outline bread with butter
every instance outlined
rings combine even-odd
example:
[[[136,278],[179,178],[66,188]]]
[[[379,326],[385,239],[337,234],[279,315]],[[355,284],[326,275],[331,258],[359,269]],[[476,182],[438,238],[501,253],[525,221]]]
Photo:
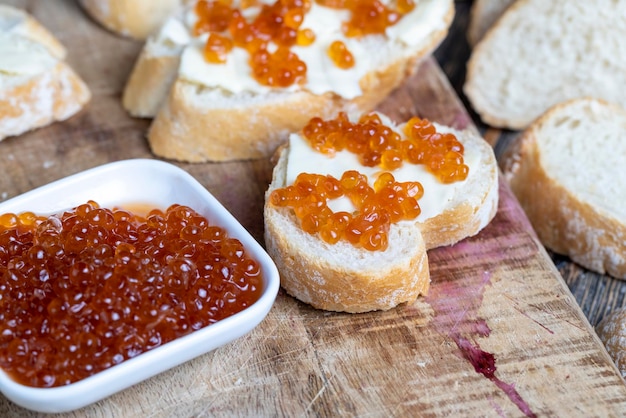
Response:
[[[626,14],[626,1],[598,0],[591,2],[528,0],[519,0],[510,6],[473,50],[468,65],[464,90],[472,106],[484,122],[495,127],[514,129],[524,129],[550,107],[567,100],[583,97],[597,97],[626,107],[626,91],[618,86],[626,85],[626,44],[622,40],[626,34],[626,26],[623,18]]]
[[[437,132],[452,132],[465,148],[465,161],[470,166],[466,180],[444,185],[419,165],[404,163],[402,168],[390,172],[400,181],[419,181],[424,187],[424,196],[418,201],[422,212],[416,219],[391,223],[386,250],[368,250],[343,240],[331,245],[317,236],[304,231],[292,208],[276,206],[270,201],[273,191],[293,184],[294,178],[301,172],[329,175],[339,179],[344,171],[355,170],[367,175],[370,182],[383,170],[379,167],[365,167],[355,163],[355,159],[348,156],[346,151],[330,156],[315,151],[301,139],[302,135],[291,135],[287,144],[279,150],[279,155],[267,193],[264,211],[266,249],[278,266],[283,288],[292,296],[319,309],[352,312],[389,309],[402,303],[411,303],[420,295],[426,294],[429,284],[427,249],[453,244],[482,230],[496,214],[498,203],[498,169],[492,149],[480,136],[468,131],[459,131],[436,124]],[[384,116],[380,115],[385,125],[401,133],[401,129]]]
[[[341,111],[363,112],[371,110],[415,70],[417,61],[431,53],[446,35],[454,13],[454,3],[450,0],[423,0],[416,3],[414,11],[404,16],[383,35],[371,35],[348,39],[341,31],[342,21],[349,15],[311,2],[311,11],[305,16],[301,27],[317,31],[315,41],[309,47],[298,47],[298,52],[307,66],[306,82],[283,88],[262,86],[252,77],[248,62],[249,56],[243,48],[235,47],[228,56],[226,64],[209,64],[201,58],[205,38],[192,36],[193,8],[175,15],[146,44],[127,83],[123,99],[124,106],[132,116],[155,117],[148,134],[148,139],[154,153],[160,157],[193,162],[238,160],[268,157],[286,139],[289,132],[298,131],[314,115],[330,117]],[[355,66],[348,70],[339,70],[325,52],[331,41],[342,39],[355,56]],[[268,0],[263,4],[275,3]]]
[[[577,99],[554,106],[529,126],[516,141],[514,149],[502,163],[504,175],[527,215],[542,243],[551,250],[570,257],[573,261],[595,272],[612,275],[617,278],[626,279],[626,213],[623,203],[626,199],[626,166],[623,159],[626,154],[626,110],[597,99]]]
[[[170,14],[183,4],[185,0],[79,0],[79,2],[87,14],[99,24],[111,31],[117,34],[137,39],[144,40],[156,30],[160,27]]]
[[[64,60],[65,48],[42,26],[24,11],[7,6],[0,6],[0,72],[0,140],[10,136],[16,136],[33,129],[47,125],[55,121],[65,120],[79,111],[89,100],[91,96],[88,88],[82,80]]]

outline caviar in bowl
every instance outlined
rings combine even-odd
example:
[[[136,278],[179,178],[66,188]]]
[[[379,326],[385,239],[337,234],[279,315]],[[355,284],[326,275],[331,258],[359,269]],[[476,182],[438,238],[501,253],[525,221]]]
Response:
[[[82,375],[66,365],[63,374],[44,373],[43,385],[26,382],[7,360],[0,372],[0,389],[6,397],[21,406],[41,412],[64,412],[85,406],[236,339],[255,328],[268,313],[276,297],[279,281],[275,265],[259,244],[213,196],[188,173],[173,165],[161,161],[140,159],[116,162],[82,172],[34,190],[0,204],[0,214],[34,212],[39,218],[36,230],[28,230],[29,217],[19,221],[20,233],[14,228],[11,233],[33,236],[33,243],[24,254],[36,263],[43,251],[34,251],[45,244],[47,249],[56,247],[48,242],[53,234],[48,232],[62,220],[63,226],[83,216],[101,219],[109,215],[115,228],[115,243],[123,242],[123,227],[131,221],[141,222],[145,219],[128,218],[128,212],[107,209],[143,206],[160,209],[151,211],[142,233],[147,238],[141,242],[171,241],[165,234],[172,232],[184,239],[200,231],[210,235],[210,240],[198,240],[210,247],[194,245],[193,266],[202,266],[198,259],[206,259],[214,248],[245,255],[244,259],[255,268],[249,276],[259,275],[254,283],[254,297],[227,315],[208,320],[210,312],[202,306],[195,306],[195,318],[184,333],[169,331],[178,324],[170,321],[172,312],[191,318],[190,311],[174,311],[194,292],[206,292],[200,287],[189,292],[190,286],[180,290],[181,276],[175,268],[177,259],[165,255],[170,280],[162,280],[179,288],[178,296],[170,296],[167,317],[159,310],[169,302],[163,302],[156,293],[114,293],[128,316],[118,315],[107,307],[100,311],[96,302],[100,296],[108,304],[106,289],[114,283],[106,273],[102,276],[82,274],[81,270],[100,271],[93,264],[111,261],[102,257],[108,247],[97,240],[106,235],[100,228],[94,244],[87,245],[88,254],[96,253],[95,262],[72,262],[82,268],[77,275],[65,274],[61,293],[54,293],[60,300],[72,292],[70,285],[74,282],[82,298],[93,288],[105,289],[105,294],[93,291],[88,299],[88,309],[84,304],[64,305],[78,309],[60,326],[56,316],[59,304],[51,303],[42,290],[37,288],[46,309],[29,299],[30,314],[10,319],[8,310],[2,312],[7,320],[2,322],[3,352],[22,354],[23,337],[11,337],[23,328],[28,330],[29,323],[56,329],[53,337],[58,338],[58,331],[73,325],[72,321],[83,320],[87,311],[97,314],[86,323],[79,323],[79,329],[93,323],[95,328],[117,321],[114,341],[143,342],[143,349],[123,358],[118,355],[94,372]],[[104,332],[89,332],[87,340],[81,333],[67,332],[68,340],[45,352],[54,359],[50,364],[57,364],[61,344],[69,347],[60,362],[86,366],[76,359],[89,356],[73,347],[92,347],[92,339],[97,340],[100,350],[90,357],[104,358],[113,352],[115,343],[100,343],[110,337]],[[115,285],[115,289],[136,285],[146,289],[146,284],[135,278],[153,278],[148,272],[158,260],[155,254],[162,252],[163,246],[152,246],[154,259],[139,254],[140,242],[136,240],[132,246],[138,253],[128,254],[125,245],[113,245],[116,263],[122,261],[122,266],[114,264],[115,278],[119,269],[128,268],[124,260],[146,260],[146,264],[137,264],[136,275],[126,274],[123,286]],[[16,259],[17,250],[13,248],[10,269],[5,269],[0,297],[8,304],[10,287],[19,288],[22,280],[40,280],[61,288],[47,276],[20,275],[15,266],[20,264]],[[201,227],[186,228],[180,231],[173,229],[180,213],[200,221]],[[148,330],[130,327],[135,318],[166,317],[167,321],[151,321]],[[60,253],[59,260],[71,253],[75,242],[65,238],[65,251]],[[17,364],[26,376],[34,375],[28,361]],[[175,337],[148,342],[152,335],[160,338],[166,334]],[[158,228],[159,220],[168,225],[163,233]],[[42,363],[41,358],[31,356],[29,361]],[[48,215],[54,215],[49,226],[45,220]],[[32,342],[27,349],[37,354]],[[52,376],[51,384],[45,385],[48,375]],[[7,222],[5,218],[0,220],[4,229]],[[79,377],[72,380],[66,377],[70,375]],[[150,236],[148,230],[158,231]],[[22,321],[19,328],[13,324]],[[211,262],[204,266],[210,270]]]

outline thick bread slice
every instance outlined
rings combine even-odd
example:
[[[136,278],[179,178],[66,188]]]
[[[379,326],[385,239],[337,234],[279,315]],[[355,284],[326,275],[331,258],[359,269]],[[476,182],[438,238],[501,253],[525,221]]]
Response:
[[[302,231],[291,209],[273,207],[268,202],[268,196],[273,190],[284,186],[287,162],[287,153],[283,148],[273,174],[273,180],[266,194],[266,203],[264,211],[266,249],[277,265],[281,276],[281,286],[292,296],[319,309],[354,313],[390,309],[402,303],[411,303],[421,294],[426,294],[430,283],[427,255],[423,239],[418,228],[410,224],[392,226],[389,232],[389,247],[384,251],[367,251],[341,241],[334,245],[328,244],[314,236]]]
[[[508,6],[517,0],[475,0],[472,5],[470,11],[470,18],[468,27],[467,36],[470,45],[475,45],[504,12]]]
[[[446,208],[443,212],[418,223],[423,234],[427,249],[450,245],[477,234],[492,220],[497,211],[499,199],[498,188],[498,165],[492,148],[482,137],[469,130],[460,131],[434,123],[438,132],[452,132],[464,146],[466,154],[470,153],[474,154],[477,161],[470,169],[467,179],[461,185],[447,203]]]
[[[464,90],[473,107],[485,122],[494,126],[515,129],[523,129],[550,107],[566,100],[588,96],[595,97],[626,106],[626,90],[620,87],[626,85],[626,43],[622,41],[626,36],[626,25],[623,20],[626,15],[626,1],[598,0],[591,2],[528,0],[518,0],[508,8],[495,25],[475,47],[470,58]]]
[[[626,199],[626,111],[618,107],[596,99],[579,99],[560,104],[552,108],[530,126],[518,139],[517,148],[503,163],[504,174],[544,245],[557,253],[568,255],[574,261],[591,270],[601,273],[607,273],[617,278],[626,279],[626,210],[624,206]]]
[[[424,24],[425,29],[416,31],[419,41],[412,47],[389,46],[383,40],[373,48],[371,54],[381,65],[358,80],[363,94],[353,99],[346,99],[333,92],[317,95],[305,90],[274,89],[263,93],[248,91],[234,93],[223,88],[200,85],[179,76],[177,68],[184,45],[161,33],[149,40],[126,87],[124,105],[131,115],[145,117],[156,116],[148,136],[153,152],[160,157],[193,162],[238,160],[271,156],[279,144],[285,141],[289,132],[298,131],[313,116],[334,116],[340,111],[360,112],[369,111],[413,72],[417,61],[431,53],[446,35],[454,14],[454,2],[446,0],[445,16],[441,25],[417,21],[416,26]],[[169,98],[162,97],[163,90],[169,90]],[[175,79],[171,89],[168,85]],[[425,17],[418,13],[418,19]]]
[[[97,22],[109,30],[121,35],[143,40],[159,28],[171,13],[182,4],[185,0],[80,0],[80,3],[86,12]]]
[[[23,10],[5,5],[0,5],[0,33],[11,34],[27,38],[46,47],[53,56],[59,59],[65,59],[66,55],[66,51],[63,45],[43,26],[35,19]]]

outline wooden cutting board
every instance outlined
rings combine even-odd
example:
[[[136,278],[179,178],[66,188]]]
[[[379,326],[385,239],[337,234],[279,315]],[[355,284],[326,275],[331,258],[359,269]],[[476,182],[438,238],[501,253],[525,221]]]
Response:
[[[505,184],[501,182],[499,211],[493,222],[477,236],[450,247],[429,252],[432,280],[431,293],[414,304],[385,312],[351,315],[317,311],[280,292],[271,313],[252,333],[230,344],[67,416],[127,417],[248,416],[593,416],[620,416],[626,414],[626,386]],[[0,197],[1,201],[65,176],[112,161],[131,158],[153,158],[143,136],[150,121],[131,119],[120,106],[121,91],[142,44],[112,35],[84,16],[73,0],[28,1],[14,0],[5,3],[27,8],[67,45],[70,62],[89,84],[94,96],[88,108],[72,119],[0,143]],[[258,240],[262,240],[262,204],[272,167],[268,160],[215,164],[179,164],[212,192]],[[397,120],[407,120],[413,113],[459,128],[474,129],[466,112],[434,60],[426,60],[412,78],[379,107]],[[0,416],[31,416],[31,413],[0,397]]]

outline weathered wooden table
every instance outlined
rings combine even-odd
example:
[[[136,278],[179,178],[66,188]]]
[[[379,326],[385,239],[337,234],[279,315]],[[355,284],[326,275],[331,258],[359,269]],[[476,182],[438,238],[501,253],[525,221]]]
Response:
[[[493,222],[479,235],[451,247],[430,251],[431,293],[414,304],[383,312],[354,315],[319,312],[280,292],[270,315],[253,331],[241,339],[90,406],[66,415],[71,417],[322,416],[623,416],[626,411],[626,386],[594,332],[585,314],[595,323],[604,310],[595,301],[609,298],[614,306],[624,299],[609,297],[620,283],[582,271],[559,257],[556,261],[578,299],[574,298],[550,256],[540,244],[508,187],[501,181],[499,211]],[[119,96],[142,44],[110,34],[86,18],[73,0],[24,1],[13,0],[5,2],[27,8],[68,46],[69,61],[90,86],[95,97],[86,109],[72,119],[0,143],[0,199],[4,200],[54,180],[111,161],[133,158],[153,158],[144,137],[149,121],[130,118],[121,107]],[[457,93],[468,51],[463,36],[469,2],[457,2],[459,12],[449,39],[437,50],[437,58],[424,61],[415,75],[379,107],[399,121],[416,114],[459,128],[477,129]],[[268,160],[214,164],[180,164],[218,198],[258,240],[262,241],[262,205],[272,166]],[[0,397],[0,416],[36,416]],[[499,133],[477,125],[480,130],[500,149],[502,141],[516,133]]]

